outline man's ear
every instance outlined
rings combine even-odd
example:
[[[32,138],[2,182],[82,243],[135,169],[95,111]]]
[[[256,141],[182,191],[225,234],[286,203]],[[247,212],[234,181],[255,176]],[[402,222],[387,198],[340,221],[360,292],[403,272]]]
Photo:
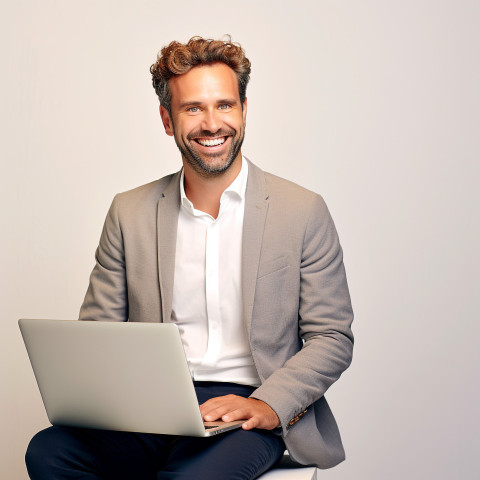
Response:
[[[242,115],[243,119],[244,127],[246,126],[246,122],[247,108],[247,98],[245,98],[245,99],[242,106]]]
[[[169,114],[166,108],[161,105],[160,106],[160,115],[167,135],[172,136],[174,135],[173,123]]]

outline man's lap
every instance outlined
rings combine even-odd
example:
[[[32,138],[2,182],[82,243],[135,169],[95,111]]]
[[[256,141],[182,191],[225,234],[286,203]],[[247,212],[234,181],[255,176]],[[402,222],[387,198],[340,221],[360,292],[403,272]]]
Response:
[[[157,480],[205,479],[214,480],[239,480],[256,478],[271,467],[282,457],[285,447],[282,439],[271,432],[263,430],[256,430],[246,431],[240,429],[215,437],[201,439],[190,437],[182,437],[173,447],[166,463],[158,475]]]
[[[27,452],[26,460],[31,478],[72,479],[94,480],[125,479],[185,479],[190,478],[203,479],[246,479],[255,478],[269,468],[280,458],[285,448],[282,439],[271,432],[263,430],[244,431],[240,429],[210,438],[184,437],[124,432],[119,432],[63,427],[51,427],[34,436]],[[244,396],[248,396],[254,388],[239,385],[217,384],[204,382],[195,384],[200,404],[210,398],[231,393]]]

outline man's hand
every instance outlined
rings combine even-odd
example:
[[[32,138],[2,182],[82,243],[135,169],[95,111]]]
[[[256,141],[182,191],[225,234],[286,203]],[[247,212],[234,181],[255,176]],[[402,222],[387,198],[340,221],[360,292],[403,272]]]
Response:
[[[252,398],[246,398],[230,394],[230,395],[212,398],[201,405],[200,410],[203,417],[206,421],[215,421],[221,418],[222,421],[228,422],[238,420],[247,419],[242,425],[243,430],[249,430],[255,428],[270,430],[276,428],[279,424],[279,418],[273,409],[268,405],[260,400]]]

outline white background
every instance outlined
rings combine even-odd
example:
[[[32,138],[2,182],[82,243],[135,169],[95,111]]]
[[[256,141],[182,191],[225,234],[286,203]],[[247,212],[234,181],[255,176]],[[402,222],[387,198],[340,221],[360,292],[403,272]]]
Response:
[[[479,166],[480,5],[478,1],[314,1],[300,0],[282,5],[276,1],[210,2],[108,1],[2,0],[0,8],[1,187],[0,450],[0,478],[26,480],[23,456],[30,437],[48,424],[17,325],[18,317],[76,318],[86,287],[103,221],[113,195],[177,170],[181,160],[172,139],[164,134],[148,69],[159,49],[173,39],[185,41],[194,34],[217,38],[228,32],[244,46],[253,65],[244,153],[264,169],[290,179],[324,195],[341,237],[355,313],[356,350],[353,365],[327,395],[338,421],[347,453],[347,461],[321,474],[321,479],[478,479],[479,375],[478,279],[479,263]]]

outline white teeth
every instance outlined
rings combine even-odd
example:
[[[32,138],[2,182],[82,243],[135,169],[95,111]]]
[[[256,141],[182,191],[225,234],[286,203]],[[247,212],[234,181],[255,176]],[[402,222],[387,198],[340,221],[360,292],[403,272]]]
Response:
[[[220,138],[210,139],[197,139],[198,143],[199,143],[204,146],[215,146],[223,144],[225,141],[225,137],[218,137]]]

